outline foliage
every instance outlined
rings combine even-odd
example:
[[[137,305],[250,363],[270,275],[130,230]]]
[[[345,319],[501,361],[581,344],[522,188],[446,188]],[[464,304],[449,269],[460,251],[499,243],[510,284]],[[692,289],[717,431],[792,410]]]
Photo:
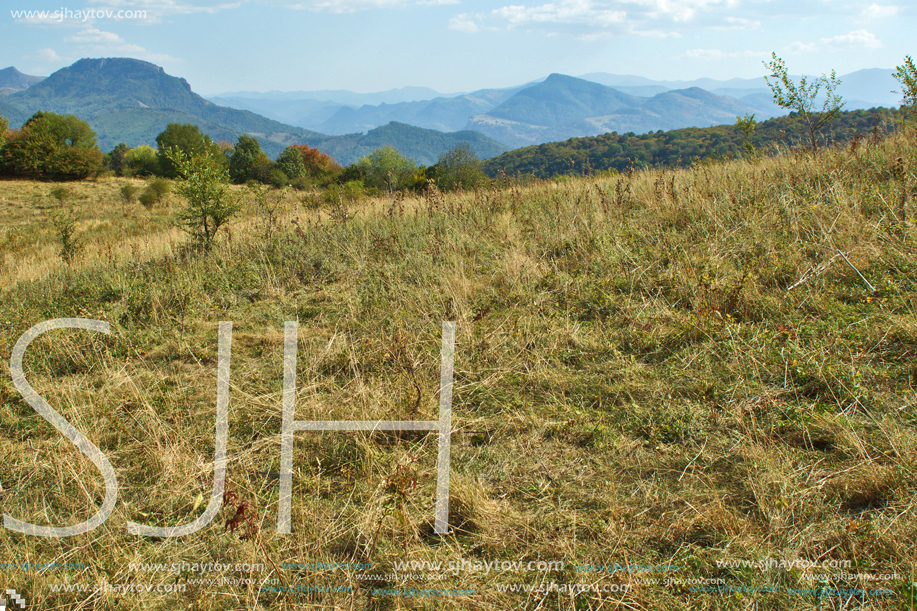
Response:
[[[830,123],[842,109],[844,103],[841,97],[834,92],[841,83],[836,77],[835,70],[831,71],[830,76],[823,75],[812,82],[807,82],[807,77],[802,76],[798,84],[794,83],[788,74],[784,61],[772,53],[772,62],[762,62],[771,71],[771,75],[765,79],[773,94],[775,102],[782,107],[795,112],[806,126],[809,134],[811,147],[814,152],[817,148],[817,136],[822,127]],[[816,101],[823,86],[825,98],[820,111],[816,113]]]
[[[0,164],[5,172],[13,175],[64,180],[82,179],[99,171],[104,157],[96,145],[95,134],[86,122],[72,115],[58,115],[54,113],[37,112],[7,141],[0,154]]]
[[[201,155],[190,155],[178,148],[172,148],[165,152],[181,179],[175,188],[176,192],[187,200],[187,207],[178,217],[195,243],[206,251],[211,249],[219,231],[239,210],[239,204],[231,198],[227,187],[228,173],[221,163],[215,160],[212,153],[206,152]]]
[[[755,115],[753,114],[750,115],[746,113],[743,117],[736,117],[737,121],[736,126],[742,134],[743,138],[743,145],[745,154],[750,157],[754,155],[756,151],[755,147],[752,141],[752,137],[756,126]]]
[[[902,105],[910,108],[915,120],[917,120],[917,68],[910,56],[906,56],[903,64],[896,67],[896,71],[892,76],[901,84]]]
[[[65,187],[61,186],[57,186],[50,191],[51,196],[56,200],[59,205],[63,205],[64,202],[72,196],[71,190]]]
[[[169,180],[162,178],[153,178],[147,185],[144,190],[144,194],[148,193],[153,202],[157,203],[161,203],[164,196],[165,196],[171,191],[171,183]]]
[[[51,213],[51,222],[54,229],[60,245],[59,256],[68,266],[72,266],[75,260],[85,248],[85,240],[78,235],[77,227],[79,216],[75,209],[72,206],[67,213],[59,210]]]
[[[173,149],[180,149],[185,156],[194,157],[208,157],[213,164],[224,165],[225,158],[220,149],[207,135],[200,132],[199,126],[191,124],[184,124],[170,123],[165,130],[156,137],[156,141],[158,148],[159,171],[160,175],[170,178],[175,178],[179,176],[179,172],[173,161],[173,156],[166,153]]]
[[[303,175],[322,185],[326,185],[339,176],[342,171],[341,165],[330,156],[315,148],[305,145],[293,145],[288,149],[295,149],[300,153],[303,165],[304,171]]]
[[[389,193],[405,188],[410,184],[417,167],[416,163],[396,151],[393,147],[387,145],[377,149],[372,153],[360,159],[355,165],[355,169],[367,188]]]
[[[244,134],[239,137],[229,162],[229,176],[233,183],[242,185],[250,180],[256,180],[263,183],[271,182],[271,162],[267,155],[262,152],[259,141],[252,137]]]
[[[127,166],[126,160],[130,149],[124,142],[121,142],[108,154],[108,166],[117,176],[122,176]]]
[[[619,134],[614,132],[593,137],[575,138],[562,142],[549,143],[517,149],[483,162],[483,169],[488,176],[495,177],[502,169],[507,175],[532,174],[539,178],[548,178],[569,172],[572,160],[576,171],[584,174],[594,171],[619,171],[659,167],[687,167],[702,159],[736,156],[744,151],[744,134],[736,124],[703,128],[687,128],[665,132],[660,131],[638,135],[633,133]],[[875,130],[884,132],[890,129],[902,113],[893,109],[842,111],[822,131],[828,139],[838,144],[868,135]],[[806,129],[792,116],[783,116],[756,123],[751,142],[757,151],[770,152],[782,145],[794,145],[808,140]]]
[[[473,190],[488,180],[482,171],[480,162],[468,143],[462,143],[440,155],[438,162],[433,167],[433,172],[438,188],[444,191],[452,191],[458,188]]]
[[[120,195],[123,202],[126,205],[132,204],[137,194],[141,189],[131,184],[126,184],[121,187],[120,191]]]
[[[2,148],[6,138],[6,133],[9,127],[9,121],[1,115],[0,117],[0,148]]]
[[[125,156],[124,165],[122,169],[123,174],[129,176],[149,176],[158,173],[160,167],[156,150],[149,146],[145,145],[141,145],[128,151]]]
[[[306,176],[306,168],[304,162],[304,154],[296,147],[291,146],[286,148],[276,160],[276,166],[290,179],[300,178]]]

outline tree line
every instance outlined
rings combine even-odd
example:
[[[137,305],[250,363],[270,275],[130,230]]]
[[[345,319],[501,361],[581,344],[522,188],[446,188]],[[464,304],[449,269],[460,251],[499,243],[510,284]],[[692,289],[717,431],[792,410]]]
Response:
[[[196,125],[172,123],[156,137],[156,149],[146,144],[131,148],[122,142],[106,155],[99,150],[95,134],[88,123],[72,115],[61,115],[49,112],[37,112],[18,130],[8,130],[8,122],[0,116],[0,175],[51,180],[78,180],[107,173],[118,176],[178,178],[180,173],[171,151],[179,151],[187,157],[205,157],[218,167],[225,170],[228,181],[237,184],[255,182],[279,188],[289,186],[302,190],[344,187],[367,194],[401,191],[421,190],[434,182],[441,190],[474,189],[486,180],[480,162],[468,144],[463,143],[441,154],[436,164],[429,166],[419,165],[390,146],[384,146],[345,168],[328,155],[307,145],[290,145],[273,161],[262,150],[258,140],[244,133],[236,142],[215,142]]]

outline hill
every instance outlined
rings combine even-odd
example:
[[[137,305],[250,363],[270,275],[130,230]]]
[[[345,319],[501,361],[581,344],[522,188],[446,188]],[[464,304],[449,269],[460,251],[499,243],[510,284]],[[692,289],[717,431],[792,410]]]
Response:
[[[25,89],[37,83],[42,81],[44,77],[26,75],[20,72],[14,67],[9,67],[4,69],[0,70],[0,95],[3,95]]]
[[[155,145],[155,138],[171,122],[196,124],[213,139],[234,142],[244,133],[257,137],[265,152],[274,157],[290,144],[310,144],[332,154],[339,162],[346,164],[365,154],[367,143],[390,144],[407,156],[429,162],[450,147],[436,149],[436,142],[448,143],[468,140],[479,154],[490,157],[508,149],[479,135],[449,135],[406,126],[394,125],[363,138],[353,135],[339,139],[267,118],[250,111],[219,106],[194,93],[186,80],[169,75],[160,67],[145,61],[126,58],[82,59],[24,90],[0,99],[0,114],[10,119],[11,127],[18,127],[38,110],[75,115],[87,121],[96,132],[100,148],[107,151],[122,141],[132,147],[141,144]]]
[[[510,146],[521,146],[561,140],[577,136],[590,136],[613,131],[637,133],[693,126],[699,127],[732,122],[738,116],[750,113],[761,115],[762,109],[726,96],[719,96],[696,87],[659,93],[650,98],[634,96],[597,83],[553,73],[544,81],[520,91],[494,109],[470,119],[466,128],[483,133]]]
[[[638,135],[632,132],[621,134],[614,132],[592,137],[577,138],[516,149],[486,161],[483,165],[485,172],[492,176],[502,171],[509,175],[532,174],[542,179],[565,173],[609,170],[624,171],[630,168],[669,167],[689,166],[697,160],[713,156],[733,156],[744,151],[744,136],[734,124],[703,128],[686,128]],[[824,131],[824,142],[844,143],[855,137],[863,137],[875,129],[884,134],[901,121],[903,113],[893,109],[872,109],[841,112]],[[758,123],[751,141],[757,150],[769,151],[780,145],[793,145],[807,141],[808,137],[801,124],[792,115],[769,119]],[[712,94],[705,93],[698,96],[701,100]]]
[[[507,151],[508,147],[479,133],[471,131],[443,132],[421,128],[401,123],[394,122],[372,130],[365,134],[352,134],[342,136],[310,139],[308,144],[328,153],[344,165],[352,163],[382,146],[389,145],[422,165],[430,165],[436,162],[441,152],[448,150],[464,142],[468,143],[479,159],[488,159]]]
[[[912,130],[858,147],[703,163],[693,167],[551,181],[507,179],[479,192],[376,199],[313,210],[291,192],[258,193],[232,186],[244,211],[208,256],[194,256],[173,220],[185,203],[174,193],[149,211],[119,195],[133,180],[103,179],[65,185],[4,180],[0,193],[0,348],[5,362],[32,325],[76,316],[97,320],[105,331],[51,328],[32,342],[22,360],[27,383],[106,457],[117,477],[117,502],[104,524],[81,536],[53,539],[0,528],[4,556],[0,576],[10,588],[26,583],[29,611],[212,611],[325,609],[475,611],[749,611],[904,611],[912,607],[917,485],[917,231],[913,198],[917,134]],[[0,387],[3,512],[30,524],[67,526],[104,512],[108,477],[22,398],[6,373]],[[282,457],[285,405],[298,421],[420,422],[427,430],[291,431],[293,464]],[[62,262],[51,220],[61,212],[52,193],[64,185],[81,212],[74,235],[87,246],[72,266]],[[125,525],[178,526],[195,523],[214,520],[182,538],[137,536]],[[433,530],[444,479],[448,480],[448,535]],[[134,585],[133,578],[164,586],[90,595],[81,587]],[[278,533],[277,518],[288,506],[290,534]],[[212,513],[206,508],[217,481],[225,485]],[[203,587],[202,570],[217,572],[219,587]]]

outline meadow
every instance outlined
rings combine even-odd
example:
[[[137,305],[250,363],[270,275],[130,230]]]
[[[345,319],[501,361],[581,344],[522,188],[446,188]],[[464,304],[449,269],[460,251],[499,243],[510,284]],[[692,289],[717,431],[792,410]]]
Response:
[[[38,393],[103,451],[116,469],[118,504],[104,525],[74,538],[41,538],[0,529],[2,586],[26,595],[29,610],[418,609],[535,610],[688,609],[910,609],[917,594],[917,359],[917,240],[913,199],[917,189],[917,134],[911,129],[837,148],[698,162],[692,167],[525,181],[505,177],[479,191],[367,200],[328,208],[284,190],[256,197],[234,187],[246,206],[209,254],[194,251],[172,220],[184,203],[174,194],[150,210],[121,200],[122,177],[66,183],[84,248],[69,266],[61,258],[51,215],[63,208],[51,193],[56,183],[0,181],[0,353],[6,363],[16,341],[31,326],[53,318],[82,317],[109,322],[111,335],[75,330],[50,331],[34,341],[25,357],[26,377]],[[38,525],[69,525],[85,520],[100,507],[105,485],[96,467],[21,399],[6,371],[0,378],[2,513]],[[456,321],[449,535],[433,533],[437,435],[423,432],[296,433],[291,535],[277,534],[284,321],[299,321],[297,420],[436,420],[442,321]],[[189,523],[204,511],[213,483],[218,322],[233,321],[226,504],[210,525],[184,538],[148,538],[127,534],[127,521],[166,526]],[[211,562],[249,570],[195,571],[193,564]]]

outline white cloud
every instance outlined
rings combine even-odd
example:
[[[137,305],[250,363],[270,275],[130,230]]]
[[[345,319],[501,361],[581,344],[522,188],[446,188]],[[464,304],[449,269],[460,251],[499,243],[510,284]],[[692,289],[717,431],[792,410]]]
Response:
[[[881,5],[873,3],[863,8],[860,14],[861,18],[872,20],[888,18],[897,16],[900,7],[896,5]]]
[[[475,20],[475,16],[465,13],[454,16],[451,18],[448,24],[449,29],[461,32],[472,33],[479,31],[480,29]]]
[[[116,34],[110,32],[102,31],[96,28],[93,27],[85,29],[78,33],[68,37],[64,38],[64,42],[86,45],[102,45],[121,44],[125,43],[124,39]]]
[[[818,51],[818,45],[815,43],[804,43],[800,41],[796,41],[785,47],[785,50],[791,53],[810,53]]]
[[[35,61],[41,63],[57,63],[65,60],[51,48],[42,48],[37,51],[35,55],[29,56],[23,56],[23,60]]]
[[[864,29],[859,29],[843,35],[839,35],[828,38],[823,38],[819,41],[824,45],[830,47],[870,48],[878,48],[882,46],[881,41],[878,40],[875,35]]]
[[[696,48],[684,52],[675,58],[678,59],[715,60],[731,58],[754,57],[769,57],[768,53],[757,51],[738,51],[728,52],[718,49],[708,49]]]
[[[881,41],[873,34],[864,29],[859,29],[845,34],[821,38],[818,42],[804,43],[798,40],[787,46],[785,50],[791,53],[808,53],[834,51],[842,49],[871,49],[883,47]]]
[[[678,38],[683,35],[674,29],[704,18],[702,26],[720,29],[753,29],[761,26],[759,21],[723,14],[725,9],[733,9],[738,6],[738,0],[554,0],[540,5],[509,4],[484,13],[456,15],[451,24],[452,29],[471,32],[483,29],[507,29],[521,28],[546,30],[550,36],[564,33],[587,40],[624,35],[635,35],[660,38]]]
[[[71,36],[65,38],[64,41],[78,46],[82,52],[101,55],[128,57],[144,60],[159,64],[171,64],[182,63],[182,60],[166,54],[160,54],[151,52],[141,46],[129,43],[119,35],[92,27],[89,27]]]

